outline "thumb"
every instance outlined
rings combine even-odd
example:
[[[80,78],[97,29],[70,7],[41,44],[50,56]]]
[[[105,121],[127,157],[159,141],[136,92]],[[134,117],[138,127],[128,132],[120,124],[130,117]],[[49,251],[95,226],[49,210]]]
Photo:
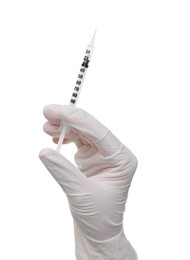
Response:
[[[64,157],[59,153],[54,150],[46,148],[47,149],[43,149],[39,154],[39,157],[44,165],[61,187],[67,195],[81,194],[88,185],[89,180],[87,178],[82,172]]]

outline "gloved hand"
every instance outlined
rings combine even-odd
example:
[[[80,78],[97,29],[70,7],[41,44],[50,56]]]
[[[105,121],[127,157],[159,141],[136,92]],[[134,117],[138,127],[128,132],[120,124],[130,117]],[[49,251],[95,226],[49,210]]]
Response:
[[[78,167],[75,166],[59,153],[51,149],[44,149],[39,153],[40,158],[48,170],[61,187],[67,196],[70,208],[74,221],[76,252],[76,258],[79,260],[137,260],[137,254],[125,236],[123,229],[123,215],[130,185],[137,166],[137,159],[129,149],[125,146],[104,126],[92,116],[83,110],[69,105],[65,106],[57,105],[49,105],[44,108],[44,114],[48,121],[44,126],[44,131],[51,136],[56,144],[60,134],[59,127],[62,122],[70,127],[70,132],[66,135],[64,143],[74,142],[77,146],[78,150],[75,156],[75,160]]]

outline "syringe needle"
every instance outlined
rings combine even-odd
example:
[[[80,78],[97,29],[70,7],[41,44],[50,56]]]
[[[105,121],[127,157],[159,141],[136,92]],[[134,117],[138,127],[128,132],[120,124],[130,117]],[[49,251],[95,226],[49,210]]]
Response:
[[[70,105],[75,106],[76,106],[79,96],[84,80],[89,64],[94,47],[95,37],[97,29],[96,29],[94,34],[92,38],[90,43],[88,44],[83,61],[78,76],[73,93],[70,101]],[[57,146],[56,151],[60,152],[60,150],[66,134],[69,130],[69,128],[67,125],[61,124],[60,127],[61,132]]]
[[[97,29],[96,29],[92,38],[90,45],[94,45],[95,39],[95,37]]]

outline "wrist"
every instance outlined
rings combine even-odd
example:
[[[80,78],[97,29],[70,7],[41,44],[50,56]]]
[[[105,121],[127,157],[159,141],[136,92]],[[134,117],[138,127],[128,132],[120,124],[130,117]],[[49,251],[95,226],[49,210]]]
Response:
[[[75,249],[76,259],[79,260],[138,260],[136,252],[130,243],[125,236],[123,229],[114,237],[107,240],[101,241],[97,241],[86,236],[81,230],[79,226],[75,223],[74,222],[75,238]]]

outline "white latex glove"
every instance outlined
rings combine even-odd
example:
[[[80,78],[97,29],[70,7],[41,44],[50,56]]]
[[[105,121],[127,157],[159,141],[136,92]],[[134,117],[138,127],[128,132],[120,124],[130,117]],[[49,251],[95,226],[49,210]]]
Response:
[[[123,215],[130,185],[137,166],[137,160],[130,150],[119,141],[109,130],[93,117],[84,110],[68,105],[67,106],[55,105],[51,105],[44,108],[44,114],[48,121],[44,126],[44,131],[53,137],[54,142],[58,141],[59,133],[59,126],[62,122],[71,127],[69,134],[66,135],[65,143],[73,142],[77,145],[78,150],[75,156],[75,160],[78,167],[75,166],[59,153],[51,149],[44,149],[39,153],[40,158],[48,170],[61,187],[67,196],[70,208],[74,221],[76,252],[76,258],[79,260],[137,260],[137,254],[125,236],[123,229]]]

